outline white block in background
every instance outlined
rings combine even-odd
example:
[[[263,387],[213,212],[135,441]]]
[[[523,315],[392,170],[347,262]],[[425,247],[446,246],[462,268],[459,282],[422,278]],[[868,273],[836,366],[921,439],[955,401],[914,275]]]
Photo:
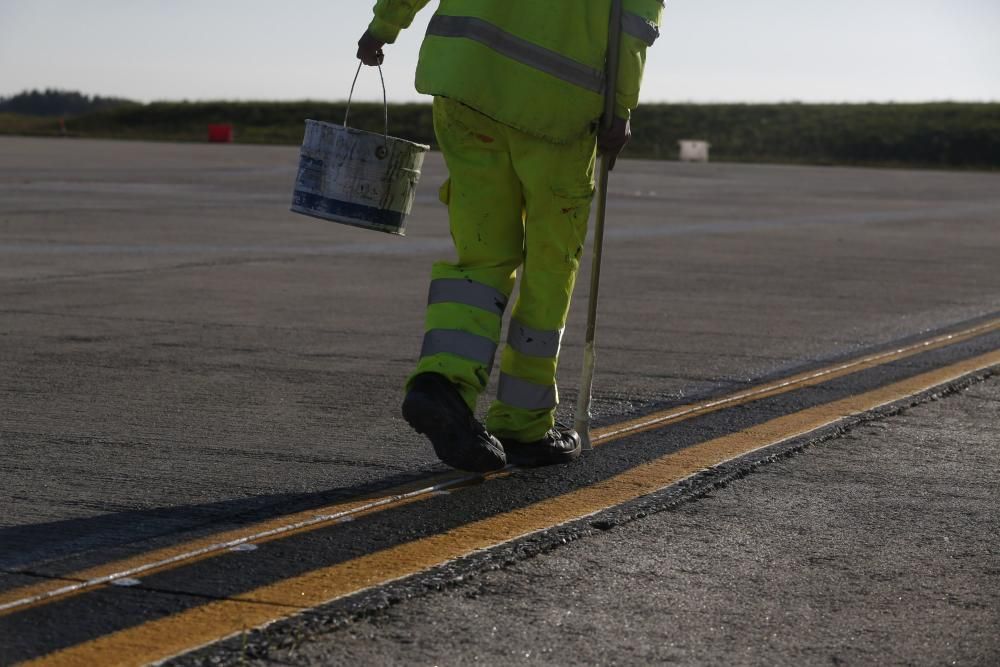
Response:
[[[679,140],[680,154],[680,160],[687,162],[708,162],[710,145],[707,141],[699,140]]]

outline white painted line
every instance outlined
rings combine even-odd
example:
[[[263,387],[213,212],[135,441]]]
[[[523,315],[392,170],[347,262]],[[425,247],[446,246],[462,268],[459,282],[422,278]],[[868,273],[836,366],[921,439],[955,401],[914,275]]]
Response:
[[[343,521],[345,518],[386,505],[422,496],[478,479],[481,475],[469,475],[406,493],[386,497],[352,509],[327,515],[317,515],[310,519],[256,533],[232,540],[202,547],[167,558],[73,584],[16,600],[0,605],[0,612],[4,612],[64,595],[107,584],[118,585],[117,581],[130,579],[135,575],[147,572],[179,562],[231,549],[250,542],[258,541],[327,522]]]

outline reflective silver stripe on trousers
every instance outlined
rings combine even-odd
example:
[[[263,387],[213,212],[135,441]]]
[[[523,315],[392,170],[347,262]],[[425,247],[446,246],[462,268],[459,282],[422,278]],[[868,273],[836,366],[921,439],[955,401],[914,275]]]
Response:
[[[527,326],[512,318],[509,327],[507,341],[512,348],[521,354],[532,357],[554,358],[558,356],[562,334],[562,330],[538,330]]]
[[[597,93],[603,93],[604,81],[603,73],[554,51],[547,49],[508,32],[484,20],[472,17],[436,15],[431,19],[426,35],[440,37],[465,38],[478,42],[511,59],[572,84]]]
[[[481,309],[502,316],[507,304],[507,296],[490,286],[467,279],[434,279],[430,284],[428,299],[428,305],[443,303],[457,303]]]
[[[433,329],[425,333],[421,353],[422,358],[441,353],[447,353],[478,362],[492,370],[492,367],[497,346],[493,341],[487,338],[459,330]]]
[[[629,12],[624,12],[622,16],[622,29],[625,33],[638,39],[651,47],[659,36],[659,29],[653,24],[646,19],[636,14]]]
[[[538,385],[501,372],[498,386],[497,399],[506,404],[518,408],[529,410],[551,409],[557,406],[557,391],[555,385]]]

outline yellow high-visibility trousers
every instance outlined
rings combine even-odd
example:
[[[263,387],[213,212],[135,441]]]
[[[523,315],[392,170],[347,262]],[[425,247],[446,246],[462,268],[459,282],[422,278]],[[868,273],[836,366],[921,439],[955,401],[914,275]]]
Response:
[[[447,205],[457,261],[435,263],[432,272],[421,357],[414,375],[434,371],[453,381],[472,410],[488,383],[501,335],[503,316],[520,267],[522,272],[519,296],[512,312],[501,357],[498,393],[486,416],[486,428],[496,436],[529,442],[540,439],[553,426],[557,399],[556,374],[560,343],[586,237],[590,206],[593,197],[596,136],[591,132],[568,144],[556,144],[513,129],[453,100],[434,98],[434,122],[437,139],[449,169],[449,179],[441,189],[441,200]]]

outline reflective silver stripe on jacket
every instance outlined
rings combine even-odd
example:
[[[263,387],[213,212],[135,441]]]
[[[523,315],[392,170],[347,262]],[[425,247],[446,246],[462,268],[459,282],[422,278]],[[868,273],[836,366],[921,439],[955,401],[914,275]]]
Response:
[[[645,18],[631,12],[624,12],[622,16],[622,29],[625,33],[638,39],[651,47],[659,36],[659,29]]]
[[[428,305],[443,303],[457,303],[481,309],[502,316],[507,304],[507,296],[490,286],[467,279],[434,279],[430,284],[428,299]]]
[[[557,391],[555,385],[539,385],[501,372],[498,385],[497,400],[511,406],[527,410],[553,409],[557,404]]]
[[[527,326],[512,318],[509,327],[507,341],[512,348],[521,354],[532,357],[554,358],[558,356],[562,334],[562,330],[538,330]]]
[[[478,362],[491,370],[497,346],[493,341],[487,338],[459,330],[433,329],[425,333],[420,357],[426,357],[442,353],[447,353]]]
[[[511,59],[572,84],[597,93],[603,93],[604,77],[602,72],[554,51],[547,49],[508,32],[484,20],[472,17],[436,15],[430,21],[427,34],[432,36],[458,38],[465,38],[478,42]]]

